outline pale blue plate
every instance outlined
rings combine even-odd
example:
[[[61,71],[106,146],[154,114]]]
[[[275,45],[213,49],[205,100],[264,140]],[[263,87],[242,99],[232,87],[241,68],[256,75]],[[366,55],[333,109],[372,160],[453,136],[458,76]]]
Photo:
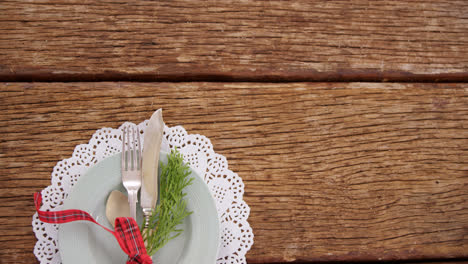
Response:
[[[156,253],[152,258],[156,263],[169,264],[214,264],[216,260],[219,242],[219,222],[215,203],[206,184],[193,170],[190,176],[194,178],[193,184],[186,188],[187,209],[193,212],[180,227],[184,230],[180,236],[172,240]],[[95,224],[84,221],[79,221],[59,225],[59,249],[63,264],[78,264],[87,263],[106,264],[125,263],[127,258],[115,239],[111,234]],[[126,193],[121,182],[120,159],[120,154],[108,158],[90,168],[78,181],[64,203],[63,209],[80,209],[88,212],[101,224],[111,229],[112,228],[105,215],[105,206],[108,196],[112,190],[119,190]],[[163,163],[167,163],[167,153],[161,152],[160,159]],[[141,225],[142,215],[138,206],[137,222]]]

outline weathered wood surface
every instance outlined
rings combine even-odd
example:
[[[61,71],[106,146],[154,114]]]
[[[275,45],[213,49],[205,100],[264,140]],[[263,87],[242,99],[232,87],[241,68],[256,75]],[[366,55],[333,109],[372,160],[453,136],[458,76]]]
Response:
[[[287,84],[224,83],[1,83],[0,88],[0,174],[0,263],[30,263],[35,261],[32,249],[36,241],[31,228],[33,209],[32,193],[49,185],[51,171],[57,161],[71,156],[75,145],[87,142],[95,130],[104,127],[117,127],[125,121],[141,122],[160,106],[164,108],[165,120],[169,126],[183,125],[189,133],[200,133],[210,138],[216,151],[227,157],[230,168],[241,176],[245,183],[245,199],[251,207],[250,222],[255,235],[255,244],[247,256],[249,263],[342,260],[348,261],[369,260],[466,258],[468,254],[468,84],[291,83]]]
[[[26,1],[6,0],[0,2],[0,78],[4,80],[123,80],[173,80],[182,78],[200,80],[233,80],[338,80],[452,80],[465,81],[468,77],[468,2],[464,0],[454,1],[423,0],[419,1],[320,1],[298,0],[247,1],[187,0],[155,1],[128,0],[124,1],[54,0]]]

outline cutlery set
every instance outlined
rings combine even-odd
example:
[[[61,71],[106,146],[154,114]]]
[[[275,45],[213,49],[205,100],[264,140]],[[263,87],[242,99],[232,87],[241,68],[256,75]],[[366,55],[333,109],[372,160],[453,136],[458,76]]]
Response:
[[[141,187],[140,196],[140,202],[145,218],[145,229],[148,225],[149,219],[158,200],[158,177],[159,155],[164,128],[164,124],[162,116],[162,110],[158,109],[151,117],[144,136],[144,145],[142,151],[140,137],[140,131],[134,128],[124,127],[122,133],[122,149],[121,162],[122,182],[128,194],[128,202],[130,210],[130,216],[136,219],[136,205],[138,200],[137,195]]]

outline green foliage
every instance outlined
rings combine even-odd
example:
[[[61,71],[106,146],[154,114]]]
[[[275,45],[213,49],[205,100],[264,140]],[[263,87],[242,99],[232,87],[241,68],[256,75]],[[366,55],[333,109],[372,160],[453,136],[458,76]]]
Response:
[[[183,158],[176,148],[168,156],[168,164],[160,163],[161,172],[160,181],[159,202],[156,206],[150,219],[150,223],[148,228],[142,231],[142,235],[145,241],[147,252],[151,256],[172,239],[180,235],[183,230],[177,228],[178,225],[182,223],[184,218],[191,214],[186,208],[187,201],[184,199],[186,195],[183,191],[188,185],[192,184],[193,178],[188,177],[191,173],[189,165],[183,163]]]

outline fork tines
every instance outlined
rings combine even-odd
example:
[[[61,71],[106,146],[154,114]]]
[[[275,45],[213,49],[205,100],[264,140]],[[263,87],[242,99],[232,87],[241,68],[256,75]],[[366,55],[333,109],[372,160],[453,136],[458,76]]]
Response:
[[[139,129],[132,128],[129,126],[123,127],[122,142],[122,149],[121,166],[124,171],[130,170],[135,170],[141,168],[141,149],[140,136]],[[130,164],[132,168],[128,168]]]

